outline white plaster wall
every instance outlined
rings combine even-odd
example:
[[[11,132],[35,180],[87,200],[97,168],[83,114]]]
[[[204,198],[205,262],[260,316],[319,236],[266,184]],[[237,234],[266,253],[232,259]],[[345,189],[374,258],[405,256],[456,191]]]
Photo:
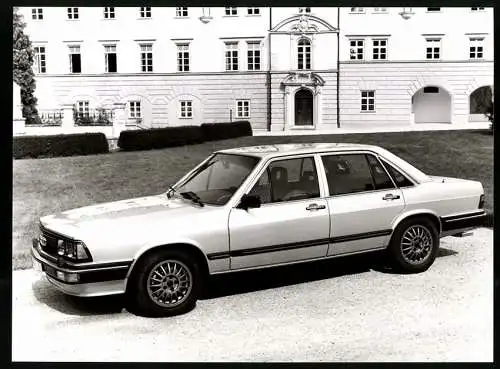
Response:
[[[375,35],[389,35],[389,61],[416,61],[425,59],[425,34],[442,34],[442,52],[441,59],[447,61],[456,61],[469,60],[469,33],[482,33],[485,38],[485,60],[493,60],[493,35],[494,31],[493,8],[486,8],[485,11],[473,12],[468,7],[447,7],[441,8],[441,12],[435,13],[426,12],[426,8],[412,8],[414,15],[408,20],[403,19],[399,14],[403,8],[388,8],[388,14],[375,14],[372,7],[368,7],[363,14],[356,14],[350,13],[350,8],[341,8],[340,28],[341,32],[341,40],[340,61],[349,61],[349,36],[369,37]],[[367,51],[371,54],[370,49],[365,49]]]

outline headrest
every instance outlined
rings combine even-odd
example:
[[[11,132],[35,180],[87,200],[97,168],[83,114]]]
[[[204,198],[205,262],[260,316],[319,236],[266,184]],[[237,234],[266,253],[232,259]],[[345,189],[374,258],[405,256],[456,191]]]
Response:
[[[271,170],[271,176],[273,181],[280,182],[287,182],[288,180],[288,176],[287,169],[283,167],[273,167]]]

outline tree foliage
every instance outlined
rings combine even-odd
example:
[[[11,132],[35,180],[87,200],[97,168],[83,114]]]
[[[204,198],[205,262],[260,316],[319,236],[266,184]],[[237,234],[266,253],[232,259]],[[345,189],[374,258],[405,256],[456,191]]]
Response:
[[[23,106],[22,113],[25,118],[31,119],[38,114],[36,109],[37,99],[34,94],[36,84],[32,67],[34,56],[32,46],[28,36],[24,32],[25,24],[22,16],[18,12],[18,8],[14,6],[13,11],[13,81],[20,86],[21,94],[21,102]]]

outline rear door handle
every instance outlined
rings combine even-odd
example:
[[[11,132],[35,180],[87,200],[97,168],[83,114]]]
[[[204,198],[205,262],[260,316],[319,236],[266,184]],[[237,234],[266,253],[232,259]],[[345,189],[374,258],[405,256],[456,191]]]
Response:
[[[386,200],[393,200],[400,199],[400,196],[399,195],[387,194],[381,199]]]
[[[314,203],[309,205],[306,208],[306,210],[311,211],[315,210],[326,209],[326,206],[324,205],[319,205]]]

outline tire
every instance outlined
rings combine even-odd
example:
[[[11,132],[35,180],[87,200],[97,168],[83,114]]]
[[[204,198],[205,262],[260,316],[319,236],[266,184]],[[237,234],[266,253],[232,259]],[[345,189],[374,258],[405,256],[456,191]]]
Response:
[[[140,260],[132,274],[126,292],[128,300],[135,311],[141,315],[152,317],[174,316],[189,312],[194,308],[201,289],[202,276],[200,272],[200,266],[193,256],[174,249],[166,249],[150,253]]]
[[[432,221],[425,217],[415,217],[401,222],[396,229],[392,236],[388,251],[393,266],[397,271],[405,273],[418,273],[426,271],[433,263],[436,257],[439,247],[439,235],[435,225]]]

